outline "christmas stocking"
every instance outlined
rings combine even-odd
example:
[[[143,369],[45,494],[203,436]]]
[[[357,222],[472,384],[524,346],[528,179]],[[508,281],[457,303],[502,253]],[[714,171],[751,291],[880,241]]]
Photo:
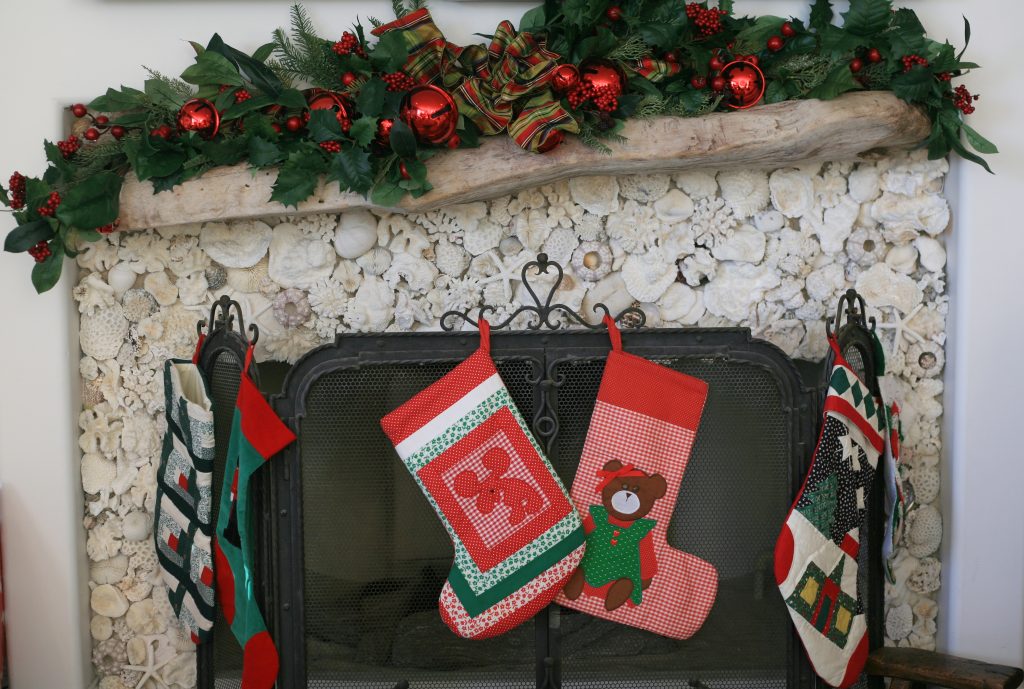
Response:
[[[714,603],[718,581],[717,570],[708,562],[670,546],[665,537],[708,393],[704,382],[621,350],[621,335],[610,317],[605,319],[612,343],[571,494],[574,502],[584,514],[587,550],[579,568],[556,601],[560,604],[599,617],[678,639],[689,638],[700,628]]]
[[[455,560],[440,596],[439,607],[443,621],[458,635],[468,638],[488,638],[502,633],[529,619],[550,602],[578,566],[584,550],[584,537],[580,519],[565,490],[519,414],[489,354],[489,323],[480,319],[481,347],[453,370],[382,419],[382,427],[445,526],[455,547]]]
[[[904,490],[902,473],[904,469],[900,454],[902,434],[900,419],[900,407],[895,402],[886,409],[886,442],[883,457],[885,488],[885,509],[886,519],[885,530],[882,546],[882,552],[885,563],[887,579],[895,583],[895,577],[892,571],[892,562],[897,544],[902,536],[906,511],[906,498]]]
[[[254,536],[252,528],[251,476],[269,459],[295,440],[295,436],[273,411],[247,373],[252,360],[253,350],[251,345],[247,351],[241,376],[229,443],[214,545],[218,600],[233,633],[244,649],[241,689],[270,689],[276,680],[279,664],[278,655],[255,599],[253,587],[254,557]]]
[[[214,432],[212,406],[201,370],[191,361],[167,360],[164,369],[165,413],[167,424],[158,471],[154,534],[158,559],[170,602],[176,615],[195,643],[205,640],[212,626],[214,608],[211,507],[214,448]]]
[[[829,341],[836,355],[824,404],[823,425],[808,474],[780,534],[775,549],[775,577],[816,674],[833,686],[847,688],[857,680],[866,662],[868,647],[865,616],[857,585],[859,530],[872,477],[884,447],[885,411],[841,356],[837,343]]]

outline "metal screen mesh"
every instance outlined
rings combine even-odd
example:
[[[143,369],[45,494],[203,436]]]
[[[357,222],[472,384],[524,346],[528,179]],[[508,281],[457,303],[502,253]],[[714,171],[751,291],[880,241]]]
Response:
[[[378,425],[381,417],[449,371],[457,361],[435,363],[370,365],[333,371],[317,379],[310,390],[299,428],[303,499],[304,592],[307,686],[311,689],[390,689],[403,680],[416,689],[526,688],[535,686],[535,659],[532,624],[492,640],[469,641],[458,638],[441,621],[437,608],[438,595],[454,558],[446,532]],[[534,391],[526,379],[535,376],[540,364],[523,358],[496,362],[514,400],[527,421],[532,418]]]
[[[773,577],[773,547],[792,499],[794,441],[777,380],[768,370],[742,361],[716,358],[672,358],[657,362],[706,381],[710,385],[706,408],[668,532],[669,544],[710,561],[719,570],[720,582],[717,600],[703,628],[688,641],[676,641],[565,609],[561,610],[562,689],[656,689],[672,687],[743,687],[769,689],[786,687],[792,626]],[[568,485],[574,476],[603,370],[604,360],[567,360],[557,365],[557,374],[566,379],[558,391],[559,440],[551,458]]]

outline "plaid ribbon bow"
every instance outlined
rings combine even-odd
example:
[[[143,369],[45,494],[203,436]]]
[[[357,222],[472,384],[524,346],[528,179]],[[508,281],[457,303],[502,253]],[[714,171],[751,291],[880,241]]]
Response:
[[[545,150],[561,139],[564,133],[578,133],[579,125],[552,92],[549,85],[550,74],[558,65],[559,55],[547,50],[544,45],[529,33],[517,33],[509,20],[501,22],[487,47],[480,45],[462,47],[447,42],[425,8],[373,30],[374,35],[380,36],[393,31],[401,31],[410,54],[403,70],[419,83],[439,82],[450,91],[462,115],[473,121],[484,134],[491,135],[506,131],[524,149],[536,152]]]

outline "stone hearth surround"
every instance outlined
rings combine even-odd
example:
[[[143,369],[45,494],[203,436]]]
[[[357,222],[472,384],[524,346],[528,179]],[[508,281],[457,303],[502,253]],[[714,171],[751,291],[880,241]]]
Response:
[[[437,329],[441,312],[487,304],[508,304],[496,316],[512,312],[523,297],[518,268],[542,250],[567,268],[557,299],[585,313],[600,300],[615,311],[635,303],[644,309],[651,327],[743,325],[796,358],[819,359],[825,354],[824,322],[842,291],[854,285],[873,308],[887,353],[886,391],[904,404],[905,455],[920,509],[913,513],[895,563],[896,584],[886,586],[886,643],[934,649],[940,568],[937,553],[943,529],[937,501],[946,313],[944,234],[950,223],[949,207],[941,195],[948,164],[918,153],[895,153],[874,162],[813,164],[777,169],[578,178],[490,200],[408,215],[365,211],[176,226],[112,235],[79,255],[80,278],[73,292],[81,313],[83,411],[80,418],[86,542],[90,564],[93,658],[100,689],[135,687],[143,674],[126,666],[160,665],[163,684],[186,689],[195,685],[195,648],[177,626],[158,575],[151,525],[162,424],[162,360],[191,354],[197,320],[208,315],[211,302],[225,292],[241,303],[247,321],[261,326],[257,358],[292,362],[339,332]]]

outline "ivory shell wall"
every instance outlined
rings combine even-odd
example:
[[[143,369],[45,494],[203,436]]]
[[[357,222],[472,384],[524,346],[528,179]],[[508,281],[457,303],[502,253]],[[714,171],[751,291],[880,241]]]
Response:
[[[824,320],[844,290],[855,285],[873,309],[888,356],[885,391],[904,406],[905,459],[920,507],[912,514],[895,563],[896,584],[886,586],[886,643],[932,649],[935,643],[942,521],[938,510],[940,433],[947,307],[944,237],[951,213],[941,194],[948,165],[919,153],[898,153],[873,163],[826,163],[758,172],[744,170],[576,179],[495,199],[409,216],[350,211],[340,214],[171,227],[109,236],[79,255],[80,278],[73,292],[81,313],[83,407],[80,439],[92,610],[93,658],[101,689],[137,687],[147,666],[164,686],[188,689],[196,684],[194,647],[176,625],[159,574],[150,532],[163,421],[162,361],[192,354],[196,323],[220,294],[229,293],[262,331],[256,357],[293,362],[340,331],[436,330],[440,313],[481,304],[508,304],[495,317],[514,311],[522,297],[518,268],[541,251],[566,266],[566,280],[556,298],[586,313],[599,300],[616,310],[638,303],[652,327],[743,325],[795,357],[817,359],[825,355]]]

